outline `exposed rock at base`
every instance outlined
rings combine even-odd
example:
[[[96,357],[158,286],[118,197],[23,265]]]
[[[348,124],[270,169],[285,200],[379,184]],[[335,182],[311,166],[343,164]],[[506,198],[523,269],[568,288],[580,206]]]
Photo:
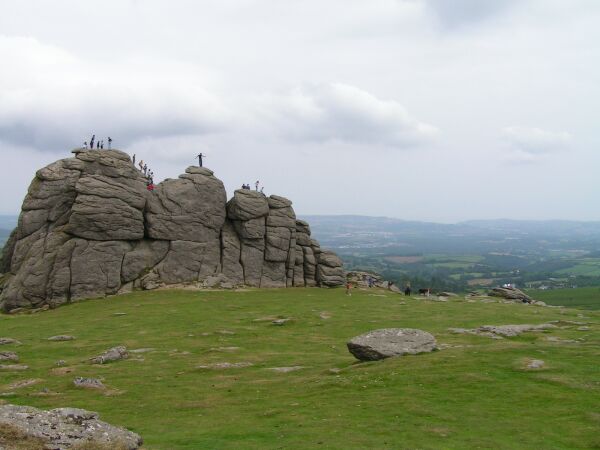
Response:
[[[0,266],[0,309],[5,312],[28,309],[43,310],[79,300],[185,283],[219,287],[249,286],[262,287],[322,286],[342,286],[345,281],[341,260],[332,252],[322,251],[318,242],[312,238],[309,223],[297,219],[290,200],[274,195],[268,197],[257,191],[237,190],[227,203],[224,185],[208,168],[189,167],[178,179],[168,179],[156,185],[153,191],[146,190],[147,179],[133,165],[128,155],[118,150],[82,150],[74,151],[75,156],[57,161],[38,171],[29,188],[18,223],[3,250]]]
[[[347,343],[348,350],[358,359],[364,361],[370,361],[383,359],[394,356],[411,355],[433,351],[437,349],[437,345],[434,336],[427,332],[418,329],[402,328],[378,329],[353,338]]]
[[[111,425],[100,420],[97,413],[75,408],[59,408],[47,411],[27,406],[7,405],[0,405],[0,425],[11,428],[14,432],[15,439],[23,440],[33,439],[45,444],[46,448],[56,450],[63,450],[77,448],[83,444],[87,444],[91,447],[96,446],[100,448],[121,448],[129,450],[139,449],[143,442],[140,436],[123,428]]]

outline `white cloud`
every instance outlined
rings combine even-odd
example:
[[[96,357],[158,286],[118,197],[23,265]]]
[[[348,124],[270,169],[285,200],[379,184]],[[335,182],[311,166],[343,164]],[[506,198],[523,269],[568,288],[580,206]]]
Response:
[[[438,133],[438,129],[432,125],[418,120],[409,114],[401,104],[393,100],[384,100],[354,86],[340,83],[328,83],[330,84],[306,85],[294,88],[288,95],[263,97],[262,113],[283,138],[301,141],[330,142],[339,142],[349,144],[365,144],[398,148],[417,146],[433,139]]]
[[[91,132],[103,136],[111,135],[119,145],[126,145],[141,138],[188,134],[200,134],[222,129],[230,119],[230,115],[220,100],[208,90],[197,67],[190,67],[183,64],[150,64],[134,60],[129,64],[94,63],[76,57],[61,48],[44,44],[32,38],[0,36],[0,61],[5,61],[4,68],[0,73],[0,139],[11,144],[34,147],[40,150],[53,150],[69,148],[79,145]]]

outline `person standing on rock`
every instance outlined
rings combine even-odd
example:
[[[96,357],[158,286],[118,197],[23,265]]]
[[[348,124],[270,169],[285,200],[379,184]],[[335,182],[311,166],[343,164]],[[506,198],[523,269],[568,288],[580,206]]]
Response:
[[[108,137],[108,149],[111,149],[112,139],[111,137]],[[135,160],[134,163],[135,165]]]
[[[95,134],[94,134],[91,139],[90,142],[90,149],[93,149],[94,147]]]
[[[135,168],[136,155],[134,154],[133,153],[132,162]],[[110,148],[110,140],[109,142],[109,150]]]
[[[104,143],[103,139],[100,143],[100,148],[103,149],[104,148],[104,144],[103,141]]]
[[[144,164],[143,160],[140,160],[140,162],[138,164],[140,170],[142,173]]]
[[[259,189],[258,190],[260,182],[257,180],[255,184],[255,190],[258,191]]]
[[[85,141],[83,145],[83,148],[86,149],[87,149],[88,143],[87,145],[87,141]]]

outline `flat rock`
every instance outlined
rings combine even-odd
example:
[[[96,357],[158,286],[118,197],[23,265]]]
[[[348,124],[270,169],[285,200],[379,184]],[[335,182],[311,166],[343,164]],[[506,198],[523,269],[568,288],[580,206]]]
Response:
[[[83,442],[87,444],[86,448],[115,448],[133,450],[140,448],[142,444],[142,438],[138,435],[123,428],[114,426],[100,420],[97,413],[75,408],[60,408],[47,411],[27,406],[3,405],[0,408],[0,425],[12,427],[21,439],[33,439],[45,444],[44,448],[55,450],[63,450],[79,448]]]
[[[25,379],[27,380],[22,380],[14,382],[9,385],[8,386],[9,389],[17,389],[26,387],[39,383],[44,380],[38,379]]]
[[[7,345],[12,344],[17,345],[21,345],[21,342],[15,339],[6,337],[0,337],[0,345]]]
[[[118,346],[107,350],[100,355],[94,357],[89,360],[92,364],[104,364],[109,362],[116,361],[128,358],[128,352],[125,346]]]
[[[77,387],[83,388],[100,389],[105,389],[106,387],[100,379],[92,378],[78,377],[74,379],[73,384]]]
[[[536,359],[532,359],[534,360],[530,360],[526,366],[527,369],[533,369],[533,370],[537,369],[541,369],[545,364],[546,363],[542,360]]]
[[[129,350],[129,353],[137,354],[151,352],[155,350],[155,348],[138,348],[140,349],[135,349]]]
[[[19,364],[0,364],[0,370],[5,371],[21,371],[28,370],[30,366]]]
[[[447,330],[455,334],[470,334],[489,337],[499,339],[506,337],[512,337],[517,336],[524,332],[541,331],[558,328],[557,326],[551,323],[544,323],[546,324],[533,325],[529,324],[509,325],[501,325],[497,326],[493,325],[485,325],[474,329],[456,328],[450,328]]]
[[[249,367],[254,365],[250,362],[239,362],[235,363],[225,362],[221,362],[219,363],[215,363],[204,365],[199,365],[195,367],[198,369],[203,369],[220,370],[229,369],[244,368]]]
[[[58,335],[50,337],[46,340],[53,341],[68,341],[75,340],[75,337],[70,335]]]
[[[430,333],[418,329],[402,328],[389,328],[376,330],[352,338],[347,344],[348,350],[359,360],[367,361],[378,360],[394,356],[400,356],[410,354],[416,354],[430,352],[437,349],[436,340]]]
[[[18,356],[15,352],[7,351],[0,351],[0,361],[9,362],[16,362],[20,361]]]
[[[288,318],[282,318],[274,320],[272,322],[273,325],[281,326],[292,321],[294,319]]]
[[[276,372],[282,373],[286,373],[295,371],[300,370],[305,368],[305,366],[292,366],[288,367],[275,367],[267,368],[267,370],[270,370]]]

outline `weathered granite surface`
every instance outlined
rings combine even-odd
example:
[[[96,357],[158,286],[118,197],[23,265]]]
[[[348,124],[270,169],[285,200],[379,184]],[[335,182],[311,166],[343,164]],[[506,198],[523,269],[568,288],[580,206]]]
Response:
[[[53,307],[85,298],[101,297],[137,289],[153,289],[161,286],[184,283],[202,283],[217,276],[220,284],[231,286],[242,285],[262,287],[320,286],[329,287],[342,285],[346,279],[341,260],[333,252],[322,251],[317,241],[312,239],[309,224],[297,219],[290,200],[274,195],[268,197],[257,191],[237,190],[228,202],[224,185],[208,168],[189,167],[178,179],[167,179],[148,192],[145,178],[134,166],[127,154],[118,150],[77,150],[74,157],[59,160],[38,171],[28,190],[17,227],[11,235],[0,259],[0,309],[5,312],[20,308]]]

